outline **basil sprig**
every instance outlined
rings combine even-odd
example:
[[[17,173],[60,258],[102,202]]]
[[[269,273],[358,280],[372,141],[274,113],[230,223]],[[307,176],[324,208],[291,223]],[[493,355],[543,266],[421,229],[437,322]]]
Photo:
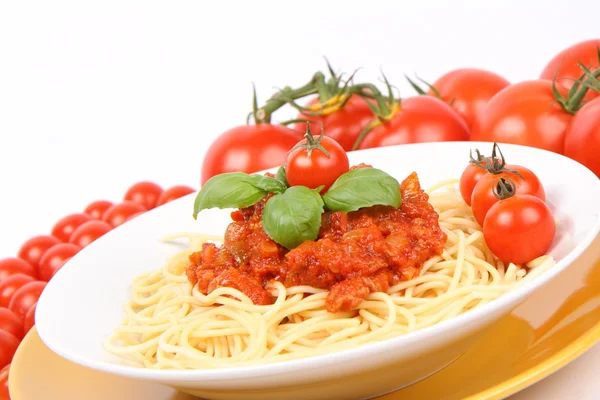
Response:
[[[324,203],[327,208],[332,211],[352,212],[362,208],[378,205],[384,205],[398,208],[401,203],[401,196],[399,188],[399,182],[393,177],[381,170],[373,168],[356,168],[340,176],[323,196]]]

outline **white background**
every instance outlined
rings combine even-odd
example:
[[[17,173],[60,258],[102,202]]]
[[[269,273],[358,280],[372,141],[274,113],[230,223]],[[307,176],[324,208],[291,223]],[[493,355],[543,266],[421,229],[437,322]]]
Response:
[[[0,257],[13,255],[27,237],[48,232],[55,221],[66,214],[82,210],[89,202],[102,198],[118,201],[131,183],[150,179],[164,186],[186,184],[198,188],[203,154],[216,135],[235,125],[243,123],[251,105],[251,82],[255,82],[261,99],[266,99],[278,86],[303,84],[317,69],[324,69],[323,56],[327,56],[337,69],[349,72],[362,66],[357,80],[376,80],[380,66],[405,97],[412,94],[403,80],[403,74],[417,74],[431,81],[452,68],[479,67],[495,71],[513,82],[536,78],[548,60],[561,49],[579,41],[600,36],[598,1],[374,1],[298,1],[164,1],[33,2],[0,1]],[[591,377],[600,366],[599,347],[570,366],[517,398],[570,399],[593,399],[600,390],[600,384]]]

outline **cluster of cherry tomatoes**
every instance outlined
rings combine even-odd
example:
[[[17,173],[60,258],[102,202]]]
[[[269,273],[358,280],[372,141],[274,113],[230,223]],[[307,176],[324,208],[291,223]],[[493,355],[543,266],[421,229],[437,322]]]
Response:
[[[585,165],[600,177],[600,130],[600,50],[600,38],[578,43],[562,51],[550,60],[537,78],[522,82],[512,83],[494,72],[479,69],[463,68],[446,73],[431,84],[422,81],[423,89],[410,80],[418,95],[400,99],[393,95],[390,84],[389,95],[384,95],[373,85],[366,83],[354,83],[354,78],[345,81],[330,69],[331,77],[327,81],[323,73],[317,72],[308,84],[296,89],[287,87],[276,93],[261,108],[255,107],[253,114],[255,123],[236,127],[222,134],[214,141],[206,155],[202,168],[202,184],[215,175],[225,172],[240,171],[251,173],[284,164],[287,153],[306,131],[306,121],[311,121],[314,135],[321,133],[321,125],[325,135],[336,140],[346,151],[417,142],[469,140],[527,145],[563,154]],[[295,120],[271,123],[271,115],[284,105],[290,105],[300,112]],[[302,105],[298,101],[306,97],[308,101]]]
[[[93,201],[80,213],[71,214],[61,219],[53,226],[49,235],[40,235],[27,240],[21,247],[16,257],[5,258],[0,261],[0,400],[9,399],[8,388],[8,376],[10,364],[20,342],[34,324],[34,318],[37,301],[46,285],[63,265],[83,248],[114,228],[149,210],[195,191],[187,186],[175,186],[165,190],[155,183],[143,181],[132,185],[127,191],[122,202],[116,204],[106,200]]]

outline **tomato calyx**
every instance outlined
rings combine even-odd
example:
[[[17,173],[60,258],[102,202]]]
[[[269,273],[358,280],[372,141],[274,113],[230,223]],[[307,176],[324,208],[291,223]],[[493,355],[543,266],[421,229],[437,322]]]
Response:
[[[475,149],[476,157],[477,158],[473,157],[473,153],[470,149],[469,156],[470,160],[469,161],[470,164],[481,166],[486,164],[489,157],[484,156],[480,153],[479,149]]]
[[[516,186],[513,180],[509,178],[502,177],[493,185],[492,190],[493,194],[497,199],[501,200],[505,200],[515,195],[516,193]]]
[[[600,80],[597,79],[600,77],[600,68],[592,71],[583,64],[579,62],[579,66],[582,71],[582,75],[579,78],[575,80],[568,93],[567,96],[563,96],[558,89],[556,83],[558,75],[558,68],[552,82],[552,88],[553,94],[556,100],[565,111],[573,115],[587,103],[583,100],[590,89],[600,93]],[[598,50],[598,58],[600,63],[600,47]]]
[[[484,157],[485,163],[475,161],[475,165],[476,165],[486,170],[489,174],[497,175],[503,173],[510,173],[515,175],[523,179],[522,175],[517,171],[512,169],[506,168],[506,161],[504,156],[498,144],[495,141],[493,147],[491,157]]]
[[[301,143],[296,146],[289,151],[289,153],[301,149],[305,149],[307,153],[307,157],[310,161],[313,150],[318,150],[322,152],[329,158],[332,158],[328,151],[321,143],[324,136],[323,132],[323,128],[321,128],[321,132],[318,138],[316,140],[311,132],[310,123],[306,123],[307,130],[304,136],[306,140],[306,143]]]
[[[439,98],[437,99],[443,100],[443,99],[438,89],[433,85],[421,78],[416,75],[416,79],[418,80],[428,88],[433,93],[434,97]],[[405,78],[409,83],[414,90],[420,95],[430,95],[429,93],[413,80],[406,75],[405,74]],[[448,103],[451,107],[453,105],[456,99],[452,98]]]

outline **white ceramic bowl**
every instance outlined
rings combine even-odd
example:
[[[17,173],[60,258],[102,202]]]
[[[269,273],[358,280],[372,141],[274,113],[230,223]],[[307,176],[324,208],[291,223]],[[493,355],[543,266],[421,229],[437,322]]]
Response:
[[[268,365],[212,370],[152,370],[132,367],[104,351],[103,342],[120,323],[132,279],[141,273],[161,267],[167,256],[181,249],[159,241],[167,234],[184,230],[222,235],[229,219],[228,211],[212,210],[201,213],[196,222],[192,217],[193,194],[151,211],[115,229],[84,249],[64,266],[48,285],[38,302],[36,320],[38,332],[45,344],[56,353],[81,365],[119,375],[165,384],[202,397],[220,399],[353,399],[368,398],[401,388],[434,373],[459,357],[486,328],[508,313],[531,293],[555,277],[578,257],[597,235],[600,228],[600,180],[585,167],[563,156],[537,149],[506,144],[501,147],[510,163],[527,166],[539,176],[545,187],[548,201],[558,221],[557,235],[551,253],[558,261],[556,266],[531,282],[486,305],[434,326],[389,340],[323,356]],[[491,150],[491,143],[456,142],[452,143],[431,143],[388,147],[350,153],[351,164],[366,162],[403,180],[412,170],[418,172],[423,188],[444,179],[459,177],[465,167],[470,149],[477,148],[488,154]]]

